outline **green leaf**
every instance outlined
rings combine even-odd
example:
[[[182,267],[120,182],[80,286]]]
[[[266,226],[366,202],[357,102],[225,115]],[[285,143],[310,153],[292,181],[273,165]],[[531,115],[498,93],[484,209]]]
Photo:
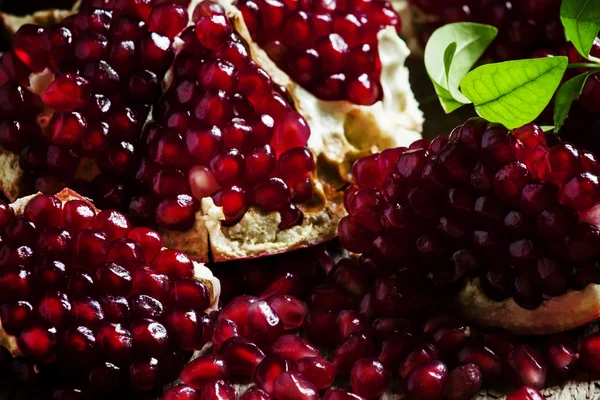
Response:
[[[597,35],[600,30],[600,1],[596,0],[563,0],[561,7],[560,14],[561,20],[565,29],[565,33],[581,55],[587,59],[589,56],[590,50]]]
[[[425,65],[430,78],[433,83],[445,113],[449,113],[463,105],[471,102],[459,90],[460,81],[480,57],[491,42],[497,36],[498,31],[494,26],[466,22],[445,25],[434,32],[428,42],[425,51]],[[456,46],[453,51],[453,42]]]
[[[446,77],[446,82],[448,86],[448,80],[450,72],[452,61],[456,52],[457,46],[457,42],[453,42],[449,44],[444,53],[444,58],[443,58]]]
[[[572,104],[580,95],[584,87],[586,81],[590,74],[589,72],[584,74],[581,74],[571,79],[562,85],[556,94],[555,99],[554,117],[555,131],[557,133],[564,123]]]
[[[553,125],[541,125],[540,128],[541,128],[543,132],[548,132],[555,129],[555,126]]]
[[[482,117],[492,122],[501,123],[510,129],[516,128],[532,121],[537,118],[550,101],[559,84],[568,65],[568,57],[549,57],[533,59],[511,61],[481,66],[467,74],[462,80],[460,86],[464,95],[473,102],[477,113]]]

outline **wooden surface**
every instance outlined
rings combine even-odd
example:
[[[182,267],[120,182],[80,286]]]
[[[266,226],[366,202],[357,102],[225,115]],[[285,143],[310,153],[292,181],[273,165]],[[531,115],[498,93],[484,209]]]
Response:
[[[426,116],[424,132],[425,137],[434,137],[441,134],[446,135],[455,127],[474,114],[472,108],[466,107],[450,115],[445,115],[441,109],[430,82],[427,77],[421,62],[413,59],[409,64],[414,91]],[[575,380],[567,382],[559,382],[552,385],[542,393],[550,400],[600,400],[600,378],[581,371]],[[51,382],[23,384],[11,378],[10,373],[4,369],[4,373],[0,373],[0,400],[40,400],[49,399],[48,393],[44,387],[51,384]],[[504,399],[507,393],[516,389],[513,387],[503,387],[482,391],[477,400],[493,400]],[[402,382],[397,378],[388,392],[383,396],[381,400],[400,400],[404,398],[402,394]],[[145,395],[137,394],[124,394],[123,398],[130,400],[160,400],[160,392]],[[240,395],[250,386],[248,382],[237,382],[236,387]],[[344,388],[348,386],[347,382],[342,381],[336,383],[338,387]],[[212,351],[208,345],[202,352],[198,352],[195,356]],[[110,396],[110,400],[117,400],[115,396]]]

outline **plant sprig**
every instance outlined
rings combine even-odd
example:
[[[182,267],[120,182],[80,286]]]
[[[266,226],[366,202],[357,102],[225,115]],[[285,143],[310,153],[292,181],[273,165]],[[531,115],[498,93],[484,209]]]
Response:
[[[467,22],[445,25],[434,32],[425,48],[425,65],[445,113],[449,113],[466,104],[473,104],[476,112],[488,121],[501,123],[509,128],[515,128],[534,121],[555,97],[554,118],[554,131],[558,132],[564,123],[573,102],[577,100],[590,73],[600,72],[600,60],[590,56],[591,49],[600,29],[600,1],[588,0],[563,0],[560,15],[567,36],[578,51],[588,61],[569,65],[567,57],[551,57],[512,61],[482,65],[470,71],[499,32],[492,26]],[[586,71],[562,84],[567,68],[578,68]]]

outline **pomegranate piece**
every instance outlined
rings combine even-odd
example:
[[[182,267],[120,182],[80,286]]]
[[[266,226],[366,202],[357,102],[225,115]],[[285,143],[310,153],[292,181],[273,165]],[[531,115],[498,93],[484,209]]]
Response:
[[[227,361],[231,373],[235,375],[250,376],[254,375],[256,369],[265,357],[264,352],[255,344],[246,338],[240,337],[232,337],[223,343],[220,352]]]
[[[542,400],[545,398],[537,389],[532,387],[524,386],[519,389],[508,396],[506,400]]]
[[[321,357],[320,351],[303,338],[289,334],[285,334],[278,339],[272,344],[271,351],[291,361],[297,361],[303,358],[312,357]]]
[[[228,383],[223,380],[213,380],[205,385],[200,398],[202,400],[236,400],[237,396],[236,390]]]
[[[464,364],[451,371],[447,379],[445,392],[447,397],[451,400],[467,400],[475,397],[481,388],[482,382],[482,375],[478,367],[474,364]]]
[[[593,371],[596,372],[600,371],[600,366],[598,354],[600,354],[600,334],[595,333],[588,335],[582,339],[579,343],[578,348],[580,359],[584,364],[587,367]]]
[[[314,385],[300,374],[295,372],[284,372],[275,379],[273,386],[273,393],[275,398],[283,400],[315,400],[319,399],[318,392]]]
[[[183,370],[181,374],[181,379],[183,383],[197,390],[202,390],[205,385],[211,381],[217,379],[227,379],[229,376],[229,371],[225,359],[215,355],[208,355],[196,359],[189,363]]]
[[[381,396],[387,389],[391,382],[391,371],[379,361],[375,359],[364,358],[357,361],[352,368],[350,376],[351,378],[351,385],[354,392],[355,393],[366,399],[372,399]]]
[[[252,388],[248,390],[240,397],[240,400],[269,400],[273,397],[269,394],[263,390],[255,388]]]
[[[573,340],[567,336],[559,334],[553,337],[545,344],[544,351],[544,358],[548,366],[548,371],[562,377],[568,377],[573,373],[576,367],[579,356],[578,355]]]
[[[56,196],[40,194],[34,197],[22,208],[22,217],[6,212],[1,213],[6,219],[2,234],[5,248],[15,248],[22,267],[3,266],[0,276],[0,316],[4,329],[14,335],[20,351],[35,363],[46,364],[55,369],[59,385],[65,385],[62,376],[71,376],[70,381],[87,388],[94,394],[113,394],[121,390],[126,378],[136,392],[151,390],[171,379],[184,367],[187,350],[201,348],[212,335],[212,321],[201,314],[210,302],[207,284],[184,277],[193,289],[183,290],[178,279],[173,282],[173,303],[187,308],[190,297],[196,306],[206,307],[196,309],[171,307],[168,277],[145,263],[144,251],[157,253],[162,242],[159,234],[149,230],[137,230],[129,239],[130,223],[122,213],[111,210],[99,212],[87,201],[70,191],[63,191]],[[72,371],[77,369],[81,371],[73,381]],[[134,238],[141,237],[144,248]],[[184,266],[189,258],[183,259],[178,259]],[[0,210],[7,210],[7,205],[2,203]],[[28,253],[32,261],[24,258]]]
[[[545,363],[536,351],[528,345],[520,345],[511,351],[503,368],[504,374],[512,381],[518,384],[530,386],[538,388],[543,388],[546,379],[547,369]]]
[[[335,366],[331,363],[324,359],[316,357],[309,357],[298,360],[295,364],[294,370],[310,381],[318,390],[322,390],[331,386],[335,378]]]
[[[200,394],[201,393],[190,387],[181,385],[182,386],[177,386],[170,389],[164,394],[161,400],[200,400]]]
[[[426,400],[434,400],[443,398],[444,386],[448,376],[448,371],[446,365],[439,361],[433,361],[428,363],[422,364],[413,369],[406,379],[406,386],[407,394],[412,398],[416,398]]]
[[[290,370],[290,363],[285,358],[273,353],[268,355],[261,361],[256,370],[254,377],[254,381],[257,387],[269,394],[273,394],[274,388],[274,383],[278,376],[283,373]]]
[[[282,322],[285,330],[292,330],[302,326],[308,311],[306,304],[296,297],[288,295],[276,295],[269,298],[267,302]]]

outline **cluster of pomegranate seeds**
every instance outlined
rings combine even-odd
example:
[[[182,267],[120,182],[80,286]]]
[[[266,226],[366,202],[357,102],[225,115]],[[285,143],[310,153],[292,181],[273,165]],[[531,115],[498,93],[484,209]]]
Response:
[[[426,0],[410,0],[411,4],[422,12],[436,16],[437,20],[433,22],[427,22],[421,27],[420,38],[421,42],[425,44],[435,29],[445,24],[470,21],[492,25],[499,29],[498,37],[491,46],[488,52],[492,58],[501,61],[524,58],[538,54],[543,55],[554,52],[558,52],[565,41],[564,31],[559,16],[561,0],[452,0],[448,1]]]
[[[437,314],[425,310],[417,316],[400,308],[386,307],[399,301],[401,284],[383,283],[398,279],[361,268],[354,260],[342,258],[337,261],[336,244],[327,245],[275,257],[262,262],[233,262],[219,270],[224,306],[218,317],[212,340],[213,350],[188,364],[181,375],[182,385],[165,394],[163,400],[177,400],[176,394],[185,393],[184,399],[205,398],[205,393],[213,393],[216,382],[225,387],[250,377],[254,385],[238,395],[243,399],[305,400],[321,398],[329,400],[365,400],[378,398],[390,390],[391,381],[399,381],[393,393],[405,392],[410,399],[448,400],[467,400],[476,397],[482,388],[489,388],[502,381],[525,387],[511,395],[510,400],[541,400],[535,395],[552,380],[571,379],[577,368],[585,367],[600,372],[600,333],[584,337],[577,348],[572,333],[556,335],[538,342],[537,349],[526,344],[527,340],[496,328],[478,328],[467,324],[452,313]],[[431,301],[426,296],[411,300],[423,302]],[[217,399],[234,398],[232,393]]]
[[[223,207],[227,225],[237,223],[251,204],[265,211],[279,211],[282,218],[280,228],[287,229],[302,222],[302,213],[295,204],[304,202],[312,197],[311,175],[315,168],[313,156],[305,146],[311,132],[304,118],[293,109],[266,72],[251,61],[246,43],[233,30],[222,6],[206,0],[197,6],[193,18],[196,25],[186,29],[181,36],[184,43],[174,62],[172,84],[154,109],[154,122],[146,126],[143,134],[144,146],[143,159],[136,175],[136,181],[146,189],[149,203],[158,202],[156,221],[162,226],[174,229],[185,229],[193,223],[199,200],[212,196],[216,204]],[[132,204],[132,212],[140,211]]]
[[[162,248],[162,239],[158,233],[147,228],[132,228],[124,215],[116,211],[106,210],[98,213],[84,200],[69,200],[64,205],[53,195],[39,195],[28,203],[22,216],[15,216],[11,208],[4,203],[0,203],[1,244],[0,249],[0,320],[5,333],[16,337],[19,349],[30,361],[40,365],[50,364],[58,375],[68,377],[68,382],[58,378],[56,384],[77,384],[76,388],[91,393],[110,393],[129,387],[141,391],[150,390],[172,379],[183,366],[193,350],[202,348],[212,335],[213,322],[204,312],[210,305],[210,295],[207,286],[194,278],[194,263],[182,252]],[[58,396],[57,400],[71,398]]]
[[[311,132],[307,123],[291,106],[267,73],[251,60],[246,44],[233,30],[222,6],[207,0],[198,4],[191,22],[188,13],[189,0],[175,2],[155,1],[134,2],[89,0],[83,4],[82,11],[59,24],[43,28],[26,24],[15,34],[13,50],[2,56],[0,67],[0,146],[20,155],[20,164],[36,190],[52,194],[66,186],[73,187],[96,200],[100,207],[119,209],[144,222],[155,222],[165,228],[183,230],[192,227],[201,198],[212,196],[216,204],[223,207],[227,225],[236,223],[250,206],[281,213],[281,230],[301,223],[303,215],[296,205],[312,198],[311,175],[315,168],[313,156],[305,146]],[[30,91],[33,74],[47,69],[56,76],[39,96]],[[94,160],[100,172],[90,184],[79,179],[78,167],[88,165],[86,157]],[[171,67],[173,80],[163,95],[163,78]],[[154,122],[144,125],[152,105]],[[174,50],[175,42],[179,42],[177,58]]]
[[[266,52],[272,60],[294,80],[309,90],[319,98],[326,100],[347,100],[358,105],[372,105],[383,97],[380,80],[381,65],[379,60],[377,33],[388,26],[393,26],[400,33],[401,20],[387,0],[363,1],[335,1],[317,0],[313,1],[291,0],[240,0],[238,4],[252,37]]]
[[[564,142],[549,147],[540,126],[532,124],[510,131],[499,125],[475,118],[454,129],[449,138],[439,137],[432,141],[420,140],[405,148],[391,149],[356,161],[354,169],[357,185],[346,191],[345,204],[349,214],[339,225],[340,240],[348,250],[362,254],[361,263],[368,268],[386,269],[403,265],[413,288],[434,288],[438,292],[452,293],[461,288],[466,278],[479,277],[483,289],[489,298],[499,301],[511,296],[521,307],[536,309],[546,296],[558,296],[570,289],[581,290],[590,283],[600,283],[597,264],[600,241],[596,209],[600,201],[599,166],[593,154]]]

